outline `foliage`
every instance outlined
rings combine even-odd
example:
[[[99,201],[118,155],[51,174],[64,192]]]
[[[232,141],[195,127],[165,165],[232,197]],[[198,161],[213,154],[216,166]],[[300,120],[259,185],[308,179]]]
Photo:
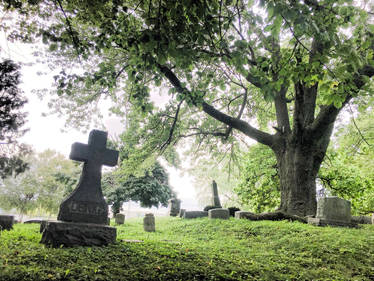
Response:
[[[360,229],[334,228],[319,228],[299,223],[262,221],[256,222],[245,220],[211,220],[207,218],[191,220],[184,220],[177,218],[156,218],[156,233],[144,232],[141,219],[126,220],[125,224],[117,227],[118,238],[117,243],[104,247],[83,247],[60,249],[47,248],[39,243],[41,237],[38,224],[29,225],[17,224],[12,231],[2,231],[0,243],[0,279],[5,281],[40,280],[192,280],[346,280],[371,280],[374,263],[374,246],[372,236],[373,226],[367,225]],[[134,240],[143,242],[129,242]]]
[[[30,148],[25,145],[17,143],[17,138],[23,135],[27,131],[21,128],[26,122],[26,114],[21,111],[22,108],[27,101],[18,86],[20,82],[20,77],[19,66],[10,60],[5,60],[0,63],[0,178],[3,179],[8,176],[17,175],[23,172],[27,169],[28,165],[24,160],[25,156],[30,153]]]
[[[28,161],[31,164],[29,169],[16,177],[9,177],[4,180],[3,184],[0,188],[0,201],[3,209],[16,209],[21,215],[29,213],[36,209],[40,209],[49,214],[56,214],[59,206],[62,200],[77,182],[81,170],[72,161],[68,160],[62,155],[54,151],[47,150],[41,153],[29,156]]]
[[[371,213],[374,209],[374,189],[373,164],[374,150],[373,146],[374,130],[372,123],[374,113],[371,108],[365,113],[361,114],[357,119],[351,118],[350,123],[338,130],[335,148],[331,148],[327,159],[322,166],[319,177],[325,188],[329,190],[331,194],[345,198],[352,202],[352,209],[355,214],[362,214]]]
[[[242,205],[246,206],[249,210],[258,213],[269,211],[274,211],[279,204],[280,193],[279,186],[280,186],[277,168],[277,163],[273,153],[268,147],[258,144],[250,147],[249,151],[242,158],[242,165],[240,182],[234,189]]]
[[[374,73],[374,32],[372,4],[361,6],[353,0],[291,1],[286,0],[258,1],[245,0],[233,1],[166,0],[156,1],[142,1],[122,0],[105,1],[46,0],[25,2],[9,1],[3,8],[18,11],[20,16],[16,26],[2,25],[10,30],[10,38],[29,42],[41,39],[49,48],[49,60],[54,61],[53,66],[62,65],[65,69],[55,77],[56,87],[54,102],[57,111],[68,116],[80,126],[101,98],[110,98],[115,104],[112,111],[123,116],[130,112],[126,121],[135,119],[138,126],[135,145],[124,160],[134,170],[145,161],[148,168],[161,152],[168,152],[167,146],[181,144],[186,137],[195,136],[199,148],[211,147],[215,151],[225,151],[242,137],[248,137],[270,147],[276,155],[280,179],[281,209],[292,214],[310,215],[315,213],[315,179],[327,149],[335,120],[344,106],[371,98],[372,77]],[[150,97],[153,88],[159,88],[164,95],[168,94],[168,103],[162,108],[154,107]],[[249,124],[256,117],[257,129]]]
[[[112,206],[113,213],[119,213],[122,203],[130,201],[139,202],[141,206],[150,208],[152,207],[167,206],[169,199],[175,195],[170,186],[168,180],[168,176],[164,168],[157,162],[150,170],[146,170],[143,176],[138,176],[138,177],[131,175],[124,179],[121,175],[121,169],[108,173],[104,174],[103,178],[102,187],[108,203],[113,205]]]

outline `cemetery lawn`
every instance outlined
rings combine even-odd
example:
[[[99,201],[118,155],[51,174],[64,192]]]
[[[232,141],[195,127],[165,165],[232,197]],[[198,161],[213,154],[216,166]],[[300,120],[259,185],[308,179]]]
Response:
[[[325,227],[321,228],[294,222],[253,221],[232,219],[228,220],[210,220],[206,218],[186,220],[166,217],[162,218],[156,217],[156,233],[143,232],[142,219],[127,220],[124,225],[117,226],[117,243],[106,247],[48,248],[39,243],[41,237],[38,224],[16,224],[12,231],[3,231],[0,235],[0,280],[151,280],[374,280],[374,225],[365,225],[358,229]]]

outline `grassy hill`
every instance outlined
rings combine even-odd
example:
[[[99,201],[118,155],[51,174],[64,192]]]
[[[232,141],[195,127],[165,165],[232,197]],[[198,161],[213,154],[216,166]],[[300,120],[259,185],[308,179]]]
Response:
[[[374,225],[366,225],[359,229],[335,228],[319,228],[295,222],[283,221],[279,222],[263,221],[257,222],[231,219],[226,221],[205,219],[185,220],[177,218],[156,218],[156,233],[147,233],[143,231],[141,219],[128,220],[124,225],[117,227],[118,243],[105,247],[91,247],[51,249],[39,244],[41,236],[38,225],[15,225],[14,230],[2,232],[0,238],[0,280],[157,280],[374,280]]]

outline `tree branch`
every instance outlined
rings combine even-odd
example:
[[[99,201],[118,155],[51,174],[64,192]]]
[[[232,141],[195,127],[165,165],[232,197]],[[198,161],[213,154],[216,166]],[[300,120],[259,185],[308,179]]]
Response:
[[[261,131],[253,127],[246,122],[230,116],[216,109],[212,106],[205,102],[202,102],[202,108],[204,112],[215,119],[240,131],[246,135],[263,144],[269,146],[273,146],[274,139],[272,135]],[[179,93],[190,93],[190,91],[183,86],[179,80],[171,70],[166,66],[158,64],[157,66],[160,70],[174,87]],[[198,105],[195,102],[194,105]]]
[[[202,104],[204,112],[215,119],[240,131],[246,135],[263,144],[269,146],[273,146],[274,141],[273,136],[267,133],[261,131],[253,127],[246,122],[230,116],[224,113],[219,111],[212,106],[204,102]]]

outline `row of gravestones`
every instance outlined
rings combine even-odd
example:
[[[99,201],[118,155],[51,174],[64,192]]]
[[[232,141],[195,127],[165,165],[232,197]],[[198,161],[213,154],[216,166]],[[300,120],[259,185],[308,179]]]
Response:
[[[317,226],[336,226],[357,227],[358,223],[374,223],[374,213],[371,222],[369,218],[364,216],[352,218],[351,213],[351,205],[350,201],[336,197],[326,197],[324,198],[320,198],[317,203],[317,208],[316,217],[308,217],[308,223]],[[187,211],[184,209],[180,209],[180,200],[174,198],[169,201],[169,212],[170,216],[176,216],[179,210],[179,216],[183,218],[189,219],[205,217],[213,218],[228,219],[230,215],[229,209],[222,208],[218,194],[217,184],[213,180],[212,187],[212,206],[206,206],[211,209],[208,211]],[[253,213],[244,211],[235,211],[235,218],[241,219],[242,218],[246,218],[254,214]]]
[[[57,221],[44,221],[41,225],[42,236],[41,243],[55,247],[66,246],[98,246],[110,244],[116,241],[116,228],[108,226],[108,207],[104,199],[101,188],[101,165],[115,166],[118,160],[118,151],[106,149],[107,133],[102,131],[92,130],[89,136],[88,144],[74,143],[70,155],[71,159],[84,162],[82,174],[77,187],[68,198],[63,201],[60,207]],[[318,200],[317,213],[316,218],[309,218],[309,223],[317,225],[355,226],[357,224],[351,220],[350,202],[336,197],[328,197]],[[217,185],[213,180],[212,191],[212,200],[213,208],[208,211],[180,211],[180,202],[177,198],[170,201],[170,215],[181,215],[186,218],[208,217],[225,219],[229,218],[229,210],[222,208],[218,195]],[[0,216],[0,229],[11,229],[15,218],[11,216]],[[144,219],[144,229],[148,231],[154,231],[154,214],[147,214]],[[246,218],[246,212],[239,211],[235,213],[235,218]]]

